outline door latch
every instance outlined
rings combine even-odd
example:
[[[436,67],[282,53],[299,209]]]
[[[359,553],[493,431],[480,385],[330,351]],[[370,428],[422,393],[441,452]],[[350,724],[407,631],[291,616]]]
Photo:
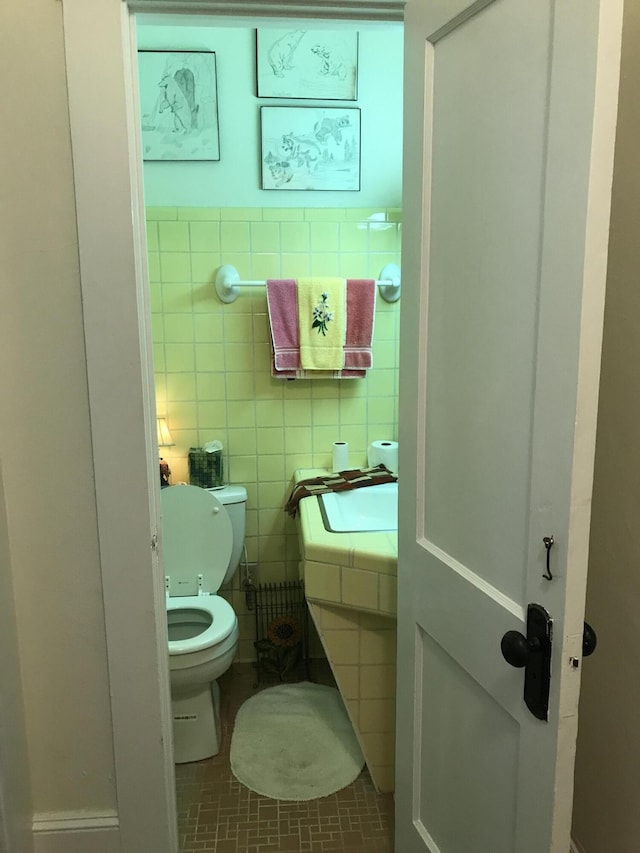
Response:
[[[548,713],[551,667],[552,635],[552,622],[547,611],[540,605],[533,603],[528,605],[527,614],[527,637],[515,630],[506,632],[501,641],[501,650],[504,658],[512,666],[525,669],[524,690],[524,701],[531,712],[537,719],[548,721]]]

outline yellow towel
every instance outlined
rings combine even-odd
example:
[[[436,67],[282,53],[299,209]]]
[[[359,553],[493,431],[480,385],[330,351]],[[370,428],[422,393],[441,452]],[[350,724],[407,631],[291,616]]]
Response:
[[[297,288],[300,359],[302,370],[341,370],[344,366],[344,350],[346,330],[346,279],[310,277],[297,279]]]

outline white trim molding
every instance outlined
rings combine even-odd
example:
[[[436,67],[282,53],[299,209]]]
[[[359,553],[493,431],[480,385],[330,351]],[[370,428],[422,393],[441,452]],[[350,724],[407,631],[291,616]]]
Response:
[[[33,827],[34,853],[79,853],[90,850],[94,853],[121,853],[121,843],[118,818],[114,812],[90,814],[83,812],[70,812],[50,813],[34,814]]]
[[[142,223],[141,163],[136,116],[135,31],[127,4],[104,0],[64,0],[62,5],[78,232],[79,255],[99,541],[109,674],[118,826],[91,824],[84,828],[62,823],[57,830],[39,822],[40,836],[54,841],[77,834],[73,846],[40,846],[35,853],[110,853],[116,837],[118,853],[175,853],[178,849],[164,583],[157,559],[159,489],[150,350],[150,315],[144,283],[144,249]],[[78,838],[91,836],[91,842],[83,845]]]
[[[299,18],[322,18],[350,20],[385,21],[402,21],[407,0],[307,0],[277,0],[273,2],[269,0],[128,0],[129,7],[133,12],[187,14],[210,14],[240,16],[261,16]]]

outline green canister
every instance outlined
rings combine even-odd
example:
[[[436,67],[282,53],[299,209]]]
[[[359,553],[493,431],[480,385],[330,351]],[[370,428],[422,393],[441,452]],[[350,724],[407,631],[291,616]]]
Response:
[[[203,488],[209,488],[220,487],[224,485],[223,476],[223,467],[222,444],[218,441],[207,442],[202,448],[190,448],[188,455],[189,479],[190,484]]]

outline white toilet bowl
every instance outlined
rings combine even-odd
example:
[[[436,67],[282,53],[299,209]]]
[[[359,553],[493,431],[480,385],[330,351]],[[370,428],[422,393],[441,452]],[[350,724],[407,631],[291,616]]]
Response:
[[[173,717],[174,759],[177,763],[196,761],[217,754],[221,744],[218,679],[231,665],[238,647],[238,621],[231,604],[216,594],[221,584],[235,573],[244,536],[244,518],[246,491],[240,486],[214,492],[190,486],[176,486],[162,490],[162,516],[163,560],[165,572],[169,662]],[[231,501],[228,512],[220,497]],[[236,539],[241,536],[240,550]]]

